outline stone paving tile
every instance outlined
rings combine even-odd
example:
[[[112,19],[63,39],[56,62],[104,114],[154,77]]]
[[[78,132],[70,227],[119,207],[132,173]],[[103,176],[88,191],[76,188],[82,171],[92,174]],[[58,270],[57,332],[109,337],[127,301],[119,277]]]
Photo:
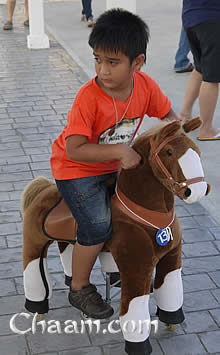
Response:
[[[220,227],[216,227],[214,228],[210,228],[210,232],[214,235],[215,239],[220,240]]]
[[[212,289],[216,287],[216,285],[215,284],[207,274],[198,274],[196,275],[186,275],[182,277],[183,281],[183,284],[184,292],[190,292],[203,290]]]
[[[183,259],[183,272],[185,275],[188,274],[192,274],[208,272],[214,272],[217,268],[217,270],[220,269],[220,260],[219,256],[208,256],[206,257],[201,257],[193,258]]]
[[[220,305],[216,300],[210,291],[198,291],[200,292],[196,292],[186,293],[184,296],[183,308],[185,312],[195,311],[199,311],[209,309],[213,309],[219,307]]]
[[[3,336],[0,338],[1,340],[0,354],[3,355],[29,355],[29,352],[25,337],[23,336],[16,335],[12,336]]]
[[[198,333],[210,331],[218,330],[218,326],[215,322],[211,316],[208,311],[202,311],[198,312],[195,312],[185,313],[185,320],[182,325],[183,328],[186,333]]]
[[[12,314],[19,313],[24,311],[24,303],[25,301],[23,295],[22,296],[18,295],[14,296],[11,296],[1,297],[0,308],[0,315],[7,315]]]
[[[54,328],[54,334],[50,334],[48,331],[49,324],[47,323],[47,327],[46,332],[42,334],[42,329],[40,325],[37,326],[37,330],[36,334],[28,333],[27,337],[27,341],[31,350],[32,354],[37,354],[43,352],[51,352],[56,351],[58,352],[66,350],[79,348],[89,346],[91,345],[87,332],[80,333],[81,329],[81,323],[80,312],[76,311],[72,308],[69,307],[56,310],[51,310],[46,317],[46,322],[50,320],[54,320],[59,321],[60,325],[60,333],[58,333],[56,325]],[[79,328],[79,333],[66,334],[64,321],[71,320],[76,321]]]
[[[207,353],[205,349],[201,343],[197,335],[193,334],[190,334],[186,335],[181,335],[176,337],[172,337],[168,339],[159,339],[158,341],[162,348],[162,349],[166,355],[203,355]]]
[[[196,248],[195,249],[195,244],[193,243],[184,244],[182,247],[182,250],[185,256],[188,257],[206,256],[211,255],[219,255],[219,252],[214,243],[210,242],[200,242],[196,244]]]
[[[218,325],[220,328],[220,309],[216,309],[214,310],[210,310],[210,313],[215,321]]]
[[[196,229],[191,229],[183,230],[183,237],[184,243],[196,243],[205,241],[214,240],[214,236],[212,235],[211,231],[206,228],[200,228]]]
[[[96,347],[84,347],[80,348],[77,348],[79,349],[65,351],[59,352],[59,355],[103,355],[102,350],[100,348]],[[110,354],[113,355],[113,353]],[[122,355],[121,352],[120,355]],[[117,355],[119,354],[118,352]]]
[[[207,349],[208,353],[214,353],[218,351],[219,351],[220,347],[220,330],[212,332],[207,332],[203,334],[200,334],[200,338],[206,349]]]
[[[14,281],[11,279],[7,279],[9,280],[0,280],[0,294],[1,298],[3,296],[11,296],[16,294],[16,290]]]

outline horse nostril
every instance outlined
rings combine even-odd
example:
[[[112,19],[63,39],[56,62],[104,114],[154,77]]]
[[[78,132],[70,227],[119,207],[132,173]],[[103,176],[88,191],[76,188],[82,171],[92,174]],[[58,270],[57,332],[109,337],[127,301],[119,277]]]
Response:
[[[185,196],[188,197],[191,195],[191,189],[189,188],[187,188],[185,192]]]

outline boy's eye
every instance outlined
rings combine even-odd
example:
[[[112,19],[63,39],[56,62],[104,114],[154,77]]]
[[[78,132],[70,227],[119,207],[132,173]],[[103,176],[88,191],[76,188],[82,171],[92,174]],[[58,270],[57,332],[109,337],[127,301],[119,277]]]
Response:
[[[102,62],[101,61],[100,58],[94,57],[95,61],[98,63]]]
[[[111,66],[112,65],[114,65],[118,64],[118,63],[114,61],[110,61]]]

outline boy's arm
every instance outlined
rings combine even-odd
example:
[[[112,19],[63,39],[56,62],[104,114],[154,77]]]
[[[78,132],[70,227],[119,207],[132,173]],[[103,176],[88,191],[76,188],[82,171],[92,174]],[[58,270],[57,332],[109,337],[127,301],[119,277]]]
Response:
[[[178,116],[176,114],[173,110],[172,107],[169,112],[162,118],[162,120],[166,120],[169,121],[167,120],[171,121],[175,120],[179,120]]]
[[[66,138],[66,152],[69,159],[77,161],[88,162],[102,162],[112,160],[121,160],[121,167],[125,169],[135,168],[139,164],[141,160],[141,156],[134,150],[126,144],[105,144],[101,145],[88,143],[88,139],[86,136],[78,135],[73,135]]]

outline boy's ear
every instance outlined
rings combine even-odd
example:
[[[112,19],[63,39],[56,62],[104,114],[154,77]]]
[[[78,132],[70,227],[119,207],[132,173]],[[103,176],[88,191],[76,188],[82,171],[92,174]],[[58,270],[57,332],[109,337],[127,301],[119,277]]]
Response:
[[[145,60],[145,55],[143,54],[141,54],[137,56],[134,60],[132,64],[134,72],[135,71],[139,71],[143,65]]]

